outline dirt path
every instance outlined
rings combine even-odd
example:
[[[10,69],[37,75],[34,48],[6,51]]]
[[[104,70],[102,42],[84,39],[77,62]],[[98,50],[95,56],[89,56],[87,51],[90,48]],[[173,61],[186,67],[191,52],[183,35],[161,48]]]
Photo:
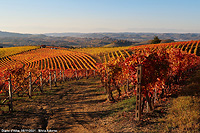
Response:
[[[68,81],[64,83],[58,85],[58,87],[54,87],[51,91],[47,87],[43,94],[38,94],[32,97],[31,99],[27,97],[14,97],[14,112],[9,114],[9,113],[0,114],[0,130],[7,130],[18,129],[18,131],[23,131],[31,132],[29,129],[32,129],[32,132],[39,132],[45,131],[69,133],[101,133],[124,132],[158,132],[162,131],[163,126],[160,126],[164,123],[163,119],[159,120],[165,114],[160,113],[162,108],[154,111],[154,113],[148,115],[143,117],[144,121],[140,121],[139,123],[134,120],[135,115],[134,110],[134,96],[132,98],[114,103],[104,102],[106,101],[106,97],[103,92],[103,87],[100,87],[100,80],[91,78],[89,79],[83,79],[76,81]]]
[[[100,84],[99,80],[89,79],[87,80],[83,79],[76,81],[70,81],[53,88],[53,91],[49,92],[45,94],[39,96],[35,96],[31,99],[25,98],[21,98],[14,102],[17,106],[14,106],[15,112],[11,114],[7,114],[1,115],[0,126],[1,129],[20,129],[18,130],[25,129],[36,129],[57,130],[57,132],[82,132],[80,133],[100,132],[104,133],[108,132],[112,132],[102,123],[98,121],[101,117],[106,116],[108,113],[104,108],[102,103],[105,101],[105,96],[97,89]]]
[[[100,104],[105,101],[99,92],[97,92],[96,87],[100,84],[96,83],[93,83],[85,81],[78,81],[71,83],[68,88],[62,88],[56,93],[58,94],[57,98],[58,104],[54,105],[54,107],[46,106],[42,107],[49,111],[49,107],[55,110],[55,113],[49,117],[48,122],[46,129],[56,129],[60,131],[75,132],[109,132],[109,130],[96,123],[95,120],[100,119],[99,114],[100,112],[102,116],[103,111],[98,104]]]

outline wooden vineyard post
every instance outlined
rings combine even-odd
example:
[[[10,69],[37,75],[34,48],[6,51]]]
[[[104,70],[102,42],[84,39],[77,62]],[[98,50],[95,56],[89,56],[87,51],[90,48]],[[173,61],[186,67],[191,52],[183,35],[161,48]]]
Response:
[[[62,81],[62,72],[61,69],[59,75],[60,73],[60,84]]]
[[[147,101],[147,113],[151,112],[150,111],[149,103]]]
[[[94,74],[94,79],[95,77],[95,70],[93,70]]]
[[[86,77],[87,79],[88,77],[88,72],[86,68],[86,75],[85,73]]]
[[[108,87],[108,85],[106,81],[104,82],[104,89],[105,89],[105,93],[107,94],[107,87]],[[105,71],[105,78],[108,74],[107,74],[107,71]],[[105,80],[105,79],[104,79]]]
[[[51,72],[49,72],[49,79],[50,89],[52,89],[52,81],[51,76]]]
[[[78,77],[76,69],[75,72],[76,80],[78,80]]]
[[[55,87],[57,87],[57,82],[56,75],[56,71],[54,71],[54,79]]]
[[[123,88],[125,93],[127,93],[126,86],[124,84]]]
[[[13,111],[13,107],[12,100],[13,102],[12,97],[12,88],[11,75],[10,75],[8,80],[9,88],[9,102],[10,100],[9,111],[13,112],[11,111]]]
[[[142,66],[140,63],[137,68],[137,80],[138,84],[136,86],[136,111],[135,118],[138,122],[141,118],[141,84],[142,80],[141,82],[142,76]]]
[[[129,79],[127,79],[127,90],[129,93]]]
[[[43,92],[43,84],[42,75],[42,71],[40,74],[40,91]]]
[[[33,96],[32,95],[32,79],[31,72],[29,72],[29,97]]]
[[[63,83],[65,80],[64,70],[62,74],[63,76]]]
[[[108,77],[107,90],[107,96],[108,94],[107,100],[110,101],[115,101],[115,98],[114,100],[111,88],[111,76],[108,72]]]
[[[157,98],[158,100],[157,95],[157,88],[156,86],[154,93],[155,92],[154,99],[154,103],[155,105]]]

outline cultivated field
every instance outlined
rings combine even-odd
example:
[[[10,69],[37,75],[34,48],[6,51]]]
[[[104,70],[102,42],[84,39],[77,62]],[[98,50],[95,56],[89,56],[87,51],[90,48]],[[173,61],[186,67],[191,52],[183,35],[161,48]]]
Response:
[[[27,128],[40,129],[53,129],[59,132],[76,132],[80,131],[87,132],[162,132],[174,132],[178,131],[185,132],[198,132],[200,123],[199,101],[200,93],[199,83],[200,51],[200,41],[189,41],[185,42],[178,42],[159,44],[144,45],[132,47],[106,48],[90,48],[74,49],[27,47],[1,49],[0,64],[0,85],[1,115],[0,128],[7,129],[23,129]],[[140,111],[140,116],[135,116]]]

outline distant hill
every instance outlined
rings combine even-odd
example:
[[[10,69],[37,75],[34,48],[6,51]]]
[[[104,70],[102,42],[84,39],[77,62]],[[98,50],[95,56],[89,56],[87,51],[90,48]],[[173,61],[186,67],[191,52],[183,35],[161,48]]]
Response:
[[[105,47],[119,47],[126,46],[130,46],[134,44],[134,42],[132,42],[125,40],[117,40],[113,41],[113,42],[109,44],[104,46]]]
[[[122,33],[48,33],[44,35],[51,36],[57,36],[55,37],[63,36],[61,37],[68,36],[73,37],[90,38],[101,38],[105,37],[105,36],[110,38],[122,40],[135,41],[140,42],[150,40],[154,38],[154,36],[158,36],[161,40],[165,40],[169,39],[177,41],[183,41],[196,40],[200,40],[200,33],[139,33],[129,32],[126,32]]]
[[[135,46],[142,45],[151,44],[152,40],[146,40],[148,41],[144,41],[136,43],[132,46]],[[175,41],[171,39],[167,39],[165,40],[161,40],[161,43],[170,43]]]
[[[115,33],[69,33],[55,33],[37,34],[26,34],[16,33],[10,32],[0,31],[0,37],[22,37],[39,38],[43,38],[48,36],[55,37],[69,37],[88,38],[96,38],[100,39],[105,37],[110,38],[114,39],[113,40],[117,39],[120,40],[124,40],[140,42],[150,40],[154,38],[154,36],[158,36],[160,40],[167,40],[169,39],[177,41],[183,41],[196,40],[200,40],[200,33],[135,33],[131,32]]]
[[[157,37],[163,41],[160,43],[165,43],[173,41],[181,41],[196,40],[200,40],[200,34],[198,33],[189,33],[185,34],[175,33],[131,33],[127,32],[121,33],[57,33],[35,34],[26,34],[16,33],[10,32],[0,31],[0,42],[1,46],[6,47],[14,46],[35,45],[59,46],[64,47],[104,47],[102,46],[109,47],[131,46],[149,44],[152,39],[156,36],[159,36]]]
[[[135,46],[142,45],[150,44],[152,40],[146,40],[148,41],[144,41],[136,43],[132,46],[134,46],[137,45]]]
[[[86,33],[45,33],[46,36],[59,37],[67,37],[65,36],[74,37],[80,37]]]
[[[170,43],[175,41],[171,39],[167,39],[165,40],[161,40],[161,43]]]
[[[46,35],[40,34],[24,34],[18,33],[8,32],[0,31],[0,37],[36,37],[37,38],[46,37]]]
[[[54,46],[67,47],[65,48],[74,47],[100,47],[109,44],[115,40],[115,39],[110,38],[105,36],[106,37],[100,38],[92,38],[74,37],[70,37],[68,36],[64,37],[48,36],[41,34],[22,34],[18,33],[4,32],[0,31],[0,41],[1,47],[22,46],[29,45],[41,45]]]
[[[22,34],[18,33],[6,32],[0,31],[0,37],[27,37],[31,35],[32,34]]]

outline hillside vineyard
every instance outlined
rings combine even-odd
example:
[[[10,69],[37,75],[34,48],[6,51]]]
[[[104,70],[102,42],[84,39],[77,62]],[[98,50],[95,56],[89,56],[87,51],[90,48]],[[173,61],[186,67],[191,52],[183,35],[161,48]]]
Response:
[[[47,70],[58,69],[62,70],[71,69],[75,70],[82,69],[96,69],[96,62],[93,58],[86,54],[78,52],[74,52],[66,50],[55,49],[45,48],[40,48],[42,49],[37,49],[30,51],[7,57],[2,59],[0,63],[1,69],[10,68],[17,66],[19,67],[19,66],[27,68],[36,68],[40,70],[49,69]]]
[[[109,48],[96,48],[80,49],[70,50],[70,51],[66,49],[59,49],[43,48],[39,49],[39,47],[33,46],[13,48],[5,48],[1,49],[0,54],[1,52],[0,63],[0,69],[2,70],[11,68],[15,67],[36,68],[40,70],[49,70],[58,69],[63,70],[70,69],[74,70],[85,69],[96,69],[96,60],[95,60],[90,56],[88,55],[90,54],[96,57],[97,59],[100,58],[101,62],[105,62],[122,57],[124,59],[131,56],[133,54],[138,50],[141,50],[145,48],[149,48],[153,50],[155,50],[161,47],[164,48],[168,49],[173,48],[178,48],[190,54],[194,54],[198,56],[200,55],[200,41],[185,41],[187,42],[182,42],[164,43],[158,44],[144,45],[132,47]]]
[[[111,101],[115,101],[115,94],[118,94],[118,98],[135,94],[136,95],[140,93],[140,96],[137,96],[137,103],[143,101],[143,106],[139,112],[143,112],[145,101],[148,103],[148,108],[153,109],[157,99],[170,96],[180,91],[179,86],[192,72],[199,69],[200,61],[199,55],[200,53],[200,41],[188,41],[186,42],[179,42],[143,45],[132,47],[110,48],[67,49],[61,48],[54,48],[50,47],[44,48],[28,48],[21,51],[19,47],[19,53],[11,48],[11,50],[14,52],[7,56],[1,56],[0,61],[0,93],[4,99],[1,100],[3,105],[7,99],[12,99],[12,94],[16,94],[19,96],[27,95],[31,97],[33,91],[39,88],[39,92],[43,93],[43,86],[48,85],[52,90],[52,83],[57,87],[57,80],[61,81],[72,80],[78,80],[84,77],[89,78],[89,77],[98,75],[106,92],[107,100]],[[9,110],[12,110],[12,100],[10,100]],[[137,85],[140,84],[140,92],[139,90]],[[136,119],[140,120],[140,116]],[[9,52],[4,49],[4,52]],[[141,107],[137,106],[138,110]],[[138,77],[139,73],[141,77]],[[14,91],[12,93],[12,87]]]
[[[143,50],[141,49],[148,48],[154,50],[155,50],[162,47],[163,48],[167,49],[174,48],[181,49],[179,50],[184,51],[190,54],[194,54],[198,56],[200,56],[200,40],[197,40],[193,41],[188,41],[178,42],[166,43],[154,44],[142,45],[130,47],[120,47],[106,48],[102,47],[90,48],[74,49],[70,51],[72,51],[81,52],[90,54],[94,56],[103,62],[106,62],[110,60],[116,59],[120,57],[124,58],[124,59],[131,56],[133,54],[138,50]]]

